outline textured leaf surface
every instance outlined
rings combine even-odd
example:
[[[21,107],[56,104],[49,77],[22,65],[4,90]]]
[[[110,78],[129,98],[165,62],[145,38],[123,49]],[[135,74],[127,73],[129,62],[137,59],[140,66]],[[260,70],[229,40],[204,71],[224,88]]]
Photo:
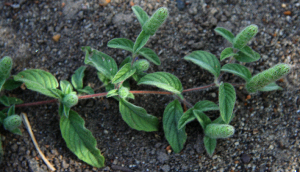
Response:
[[[212,156],[216,147],[217,142],[216,139],[213,139],[207,136],[204,136],[204,145],[206,150],[210,157],[211,156]]]
[[[9,106],[15,104],[20,104],[24,102],[20,99],[13,97],[1,96],[0,99],[0,103],[4,105],[5,106]]]
[[[275,82],[271,83],[268,85],[258,90],[261,91],[270,91],[279,90],[283,90],[282,87],[278,86]]]
[[[234,55],[234,58],[239,61],[242,62],[247,62],[247,63],[256,61],[260,59],[260,55],[256,52],[252,50],[249,46],[243,46],[245,47],[241,49],[241,50],[237,52],[237,55]]]
[[[66,94],[70,94],[73,90],[73,88],[70,82],[65,80],[61,80],[60,82],[60,86],[63,93]]]
[[[195,51],[190,54],[184,57],[185,60],[191,61],[194,63],[207,70],[214,75],[216,76],[214,77],[218,77],[220,73],[220,64],[218,59],[212,54],[208,52],[204,51]]]
[[[205,130],[206,126],[210,124],[211,123],[211,119],[205,114],[201,111],[197,110],[193,110],[193,113],[196,118],[204,130]]]
[[[172,92],[176,94],[180,94],[182,91],[182,85],[179,79],[175,76],[169,73],[163,72],[157,72],[149,74],[148,74],[139,80],[138,85],[143,84],[147,85],[151,85],[156,86],[165,90]]]
[[[115,84],[121,82],[125,80],[134,74],[136,70],[135,68],[132,68],[130,63],[125,64],[119,71],[118,71],[114,77],[113,76],[112,83]]]
[[[248,69],[248,68],[239,64],[224,64],[226,65],[222,66],[221,71],[223,71],[231,73],[240,77],[244,79],[248,82],[251,78],[252,77],[251,73]]]
[[[85,66],[82,66],[78,68],[72,76],[71,81],[73,85],[76,90],[78,89],[82,89],[83,88],[83,84],[84,72],[86,68]]]
[[[138,53],[140,49],[142,49],[145,44],[146,44],[150,37],[151,36],[147,34],[143,31],[142,31],[137,38],[134,44],[133,51],[134,53]]]
[[[196,118],[193,113],[193,108],[189,109],[181,116],[181,117],[178,122],[178,129],[181,129],[187,125],[185,124],[187,124],[192,121],[196,119]]]
[[[168,9],[164,7],[160,7],[162,8],[157,9],[155,13],[145,22],[142,28],[144,32],[150,35],[154,35],[155,33],[158,29],[161,26],[168,16]]]
[[[231,43],[233,43],[234,37],[233,33],[232,33],[226,29],[221,27],[217,27],[216,29],[215,27],[215,32],[217,32],[219,34]]]
[[[12,59],[10,57],[6,56],[4,57],[0,60],[0,89],[1,91],[2,87],[6,80],[10,75],[10,74],[12,67]]]
[[[157,65],[160,65],[161,63],[159,58],[154,51],[148,48],[143,48],[137,53],[140,55],[141,55],[150,61]]]
[[[220,87],[219,88],[219,99],[220,113],[223,120],[228,124],[230,121],[233,114],[232,115],[236,99],[236,93],[234,88],[231,84],[227,83],[221,83]]]
[[[112,48],[116,48],[123,49],[128,51],[133,52],[133,48],[134,44],[133,41],[132,41],[128,39],[122,38],[116,38],[111,40],[110,40],[107,45],[108,47]]]
[[[131,61],[131,57],[129,56],[125,58],[121,63],[119,67],[120,68],[122,68],[126,63],[130,63]]]
[[[258,26],[253,24],[249,26],[244,29],[234,38],[233,43],[234,47],[238,49],[241,49],[257,34],[258,30]]]
[[[146,131],[148,132],[153,131],[157,131],[158,129],[158,122],[159,124],[158,118],[149,114],[147,114],[146,110],[140,107],[134,105],[130,103],[123,99],[120,99],[119,104],[119,109],[123,119],[131,128],[138,130]]]
[[[18,82],[13,79],[7,79],[4,84],[3,87],[4,89],[10,91],[17,88],[22,85],[22,82]]]
[[[219,110],[218,104],[217,106],[214,102],[206,100],[205,100],[204,101],[200,101],[198,102],[194,105],[194,109],[200,111],[204,112],[204,111]]]
[[[209,124],[204,131],[206,136],[207,136],[211,138],[217,139],[222,138],[226,138],[230,137],[234,134],[235,130],[233,126],[226,124]]]
[[[146,21],[147,21],[149,17],[145,11],[139,6],[136,5],[132,7],[133,12],[134,12],[137,17],[137,18],[140,23],[142,27]]]
[[[229,47],[225,49],[221,52],[220,59],[221,61],[227,58],[232,56],[237,55],[237,54],[233,52],[233,48]]]
[[[35,91],[48,96],[51,97],[57,98],[58,97],[49,90],[50,89],[54,89],[58,87],[58,83],[56,79],[51,73],[38,69],[29,69],[31,70],[26,70],[21,72],[14,76],[14,79],[17,81],[24,82],[27,88],[31,90]]]
[[[104,167],[104,157],[102,156],[100,151],[96,146],[97,143],[91,132],[87,129],[86,129],[84,125],[84,121],[76,112],[71,110],[69,116],[69,118],[64,117],[66,116],[61,116],[60,123],[60,127],[62,135],[67,145],[67,146],[78,158],[91,165],[98,168]]]
[[[175,153],[179,153],[183,148],[187,137],[185,131],[185,127],[183,127],[180,129],[178,129],[178,122],[182,115],[183,115],[183,111],[181,106],[178,100],[174,100],[173,102],[169,103],[167,107],[165,108],[163,116],[163,125],[165,136],[172,148]]]
[[[112,79],[117,72],[118,70],[117,65],[114,59],[104,53],[100,52],[101,51],[93,50],[89,51],[89,49],[87,48],[85,48],[86,55],[84,63],[94,67],[102,74],[107,78]]]

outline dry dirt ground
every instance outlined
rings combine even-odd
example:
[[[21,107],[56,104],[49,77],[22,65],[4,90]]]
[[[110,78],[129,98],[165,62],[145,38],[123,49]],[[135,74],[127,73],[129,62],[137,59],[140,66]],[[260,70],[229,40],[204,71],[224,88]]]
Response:
[[[169,19],[149,41],[146,46],[156,51],[162,62],[161,67],[152,65],[149,72],[164,71],[174,74],[181,80],[185,89],[212,83],[214,78],[208,72],[193,64],[182,59],[185,55],[196,50],[207,50],[219,57],[220,53],[229,44],[213,31],[215,27],[222,26],[236,33],[249,24],[257,24],[260,31],[250,45],[253,49],[261,54],[261,60],[245,65],[255,74],[278,63],[287,63],[293,65],[293,72],[277,83],[285,89],[281,91],[263,92],[252,94],[250,99],[245,98],[249,95],[243,88],[237,88],[237,101],[235,105],[235,117],[232,124],[237,130],[232,138],[219,140],[214,156],[208,157],[203,146],[203,131],[197,122],[190,123],[186,130],[188,137],[185,147],[180,154],[169,153],[165,150],[168,145],[161,126],[160,131],[151,133],[139,132],[128,127],[118,112],[118,102],[113,99],[92,99],[81,101],[74,109],[85,119],[87,128],[91,130],[106,160],[106,168],[96,169],[81,161],[69,151],[60,133],[59,124],[58,106],[53,104],[15,109],[19,113],[27,113],[37,140],[43,152],[58,171],[152,171],[182,171],[299,171],[300,157],[300,99],[299,94],[300,36],[300,3],[296,0],[279,0],[275,1],[263,0],[252,1],[222,0],[211,1],[199,0],[187,0],[179,6],[172,0],[155,0],[141,1],[113,0],[105,6],[100,5],[98,0],[0,0],[0,56],[12,56],[14,62],[13,75],[25,69],[39,68],[50,72],[56,76],[58,80],[69,79],[75,70],[83,65],[84,53],[79,49],[83,46],[90,46],[111,56],[119,63],[130,53],[106,47],[108,41],[114,38],[121,37],[135,40],[141,29],[139,24],[131,9],[132,3],[139,5],[151,15],[159,7],[166,6],[170,12]],[[5,154],[0,169],[7,172],[16,171],[49,171],[37,153],[26,130],[22,128],[23,136],[15,136],[1,129]],[[138,95],[133,103],[143,107],[151,114],[161,118],[166,104],[173,100],[172,96]],[[208,90],[184,94],[192,104],[204,99],[218,102],[216,87]],[[15,96],[29,102],[44,100],[49,98],[29,90],[16,89],[12,92],[6,92],[7,95]],[[101,83],[97,78],[95,69],[87,67],[85,83],[96,89]],[[243,80],[228,74],[223,77],[223,81],[243,82]],[[157,90],[156,88],[138,87],[132,81],[132,89],[150,89]],[[56,35],[60,35],[60,39],[56,42],[52,38]],[[218,113],[209,113],[212,118],[218,117]]]

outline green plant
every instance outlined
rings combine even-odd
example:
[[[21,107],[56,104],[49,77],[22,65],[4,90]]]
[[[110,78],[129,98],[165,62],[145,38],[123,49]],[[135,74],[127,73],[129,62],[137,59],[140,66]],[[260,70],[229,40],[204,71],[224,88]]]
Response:
[[[210,85],[183,90],[180,80],[177,77],[169,73],[165,72],[146,73],[149,67],[149,61],[157,65],[161,64],[159,58],[153,50],[144,47],[151,35],[154,35],[156,31],[166,19],[169,11],[165,8],[160,8],[150,17],[138,6],[133,6],[132,9],[141,25],[142,30],[134,42],[128,39],[122,38],[117,38],[113,39],[108,42],[108,47],[121,49],[129,51],[133,54],[125,59],[118,67],[114,59],[108,55],[94,49],[88,46],[81,48],[85,53],[85,58],[84,63],[96,68],[98,77],[102,82],[107,92],[94,94],[94,91],[89,86],[83,87],[83,78],[86,67],[79,67],[72,76],[71,83],[65,80],[58,82],[54,76],[48,72],[37,69],[33,69],[22,71],[13,77],[15,82],[22,82],[29,89],[56,99],[47,101],[28,104],[17,105],[16,107],[42,104],[48,103],[59,102],[60,127],[62,135],[69,149],[80,159],[96,167],[104,167],[104,158],[101,154],[100,150],[96,148],[96,141],[89,130],[84,127],[84,121],[79,114],[71,109],[81,99],[106,96],[115,98],[119,103],[119,110],[124,121],[133,129],[150,132],[159,130],[159,119],[155,116],[148,114],[146,110],[131,103],[128,99],[135,99],[134,94],[152,94],[173,95],[175,100],[169,103],[164,110],[162,119],[165,136],[175,153],[179,153],[183,149],[187,136],[185,130],[186,125],[193,120],[197,120],[205,132],[204,143],[207,152],[211,157],[217,144],[216,139],[228,138],[234,134],[234,127],[228,124],[232,121],[234,116],[233,111],[236,99],[236,95],[234,84],[221,81],[222,76],[224,72],[231,73],[242,78],[246,81],[246,87],[249,92],[277,90],[281,88],[274,82],[290,72],[290,66],[286,64],[280,64],[272,68],[258,74],[253,77],[247,67],[235,62],[252,62],[260,59],[260,55],[249,47],[247,44],[257,33],[258,29],[256,25],[251,25],[247,27],[236,36],[229,31],[223,28],[216,28],[215,31],[232,43],[232,47],[229,47],[223,50],[220,56],[220,60],[214,55],[205,51],[194,51],[184,57],[184,59],[202,67],[214,75],[214,80]],[[200,101],[193,105],[184,98],[183,93],[205,89],[216,86],[219,88],[219,100],[218,105],[213,102],[205,100]],[[130,90],[130,86],[128,81],[130,78],[134,79],[138,85],[144,85],[155,86],[166,91],[138,91]],[[210,119],[205,113],[208,111],[220,111],[220,117],[214,120]],[[183,112],[181,103],[185,104],[190,108],[185,112]],[[4,78],[8,78],[5,72],[8,68],[4,66],[2,71]],[[229,58],[228,63],[222,66],[219,62]],[[146,59],[138,59],[138,57],[143,57]],[[239,87],[245,84],[238,84]],[[14,105],[10,109],[14,109]]]

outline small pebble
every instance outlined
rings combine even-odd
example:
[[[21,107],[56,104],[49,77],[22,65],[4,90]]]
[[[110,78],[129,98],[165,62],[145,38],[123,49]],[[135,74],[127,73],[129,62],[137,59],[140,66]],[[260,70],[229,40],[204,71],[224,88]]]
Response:
[[[52,37],[52,39],[56,42],[58,42],[61,36],[60,34],[57,34]]]

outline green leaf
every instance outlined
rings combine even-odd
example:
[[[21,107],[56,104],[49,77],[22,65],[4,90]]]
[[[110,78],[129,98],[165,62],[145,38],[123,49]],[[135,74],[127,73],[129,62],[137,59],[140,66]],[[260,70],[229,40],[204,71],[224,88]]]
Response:
[[[93,94],[94,94],[94,90],[89,86],[87,86],[82,89],[78,89],[76,90],[80,93]]]
[[[147,85],[151,85],[156,86],[165,90],[172,92],[176,94],[180,94],[182,91],[182,85],[179,79],[175,76],[169,73],[163,72],[157,72],[149,74],[148,74],[139,80],[138,85],[143,84]]]
[[[21,104],[24,102],[22,100],[15,97],[8,97],[9,103],[11,105],[17,104]]]
[[[237,55],[237,54],[233,52],[233,48],[229,47],[225,49],[221,52],[220,59],[221,61],[227,58],[232,56]]]
[[[49,89],[54,89],[58,87],[58,83],[56,79],[51,73],[38,69],[29,69],[31,70],[26,70],[21,72],[14,76],[14,79],[17,81],[24,82],[27,88],[31,90],[35,91],[48,96],[51,97],[58,98],[56,95],[52,93]]]
[[[85,49],[86,55],[84,63],[94,67],[102,74],[107,78],[112,79],[117,72],[118,70],[117,65],[114,59],[106,54],[96,50],[87,51],[90,49],[86,48]]]
[[[99,168],[104,167],[104,158],[101,154],[100,150],[96,147],[97,142],[90,131],[84,127],[84,121],[75,111],[71,110],[69,116],[69,118],[64,117],[66,116],[61,116],[60,123],[60,129],[63,137],[66,143],[68,148],[80,159],[85,162],[95,167]]]
[[[48,90],[52,92],[50,93],[53,93],[56,97],[58,99],[62,99],[64,95],[64,94],[61,90],[57,89],[50,89]]]
[[[227,124],[227,123],[223,121],[222,117],[221,116],[219,117],[213,121],[212,120],[212,124]],[[235,116],[235,115],[234,113],[231,117],[229,124],[231,121],[232,121]]]
[[[189,109],[181,116],[181,117],[178,122],[178,129],[181,129],[187,125],[185,124],[187,124],[192,121],[196,119],[196,118],[193,113],[193,108]]]
[[[138,53],[140,49],[142,49],[145,44],[146,44],[150,37],[151,36],[147,34],[143,31],[142,31],[137,38],[134,44],[133,51],[133,53]]]
[[[72,76],[71,80],[72,84],[77,91],[77,89],[81,89],[83,88],[83,84],[84,72],[86,68],[85,66],[82,66],[80,67],[76,70]]]
[[[233,126],[226,124],[210,124],[208,125],[207,125],[205,130],[204,131],[206,136],[207,136],[214,139],[225,138],[231,137],[234,134],[235,130]]]
[[[66,80],[61,80],[60,83],[60,87],[64,95],[65,94],[70,94],[73,90],[73,88],[70,82]]]
[[[142,27],[146,21],[147,21],[149,17],[145,11],[139,6],[136,5],[132,7],[132,9],[141,25]]]
[[[233,43],[234,47],[238,49],[242,49],[257,33],[258,31],[258,26],[253,24],[249,26],[244,29],[234,38]]]
[[[11,132],[14,134],[22,136],[22,133],[20,129],[18,128],[16,128],[10,131]]]
[[[211,123],[211,119],[205,114],[201,111],[197,110],[193,110],[193,113],[196,118],[204,130],[205,130],[206,126],[210,124]]]
[[[217,142],[216,139],[213,139],[207,136],[204,136],[204,145],[206,150],[210,157],[212,156],[216,147]]]
[[[7,96],[1,96],[0,99],[0,103],[4,105],[5,106],[10,106],[10,104],[9,100]]]
[[[237,55],[234,55],[234,58],[239,61],[242,62],[252,62],[256,61],[260,59],[260,55],[256,52],[252,50],[249,46],[243,46],[245,47],[241,49],[241,50],[237,52]]]
[[[165,135],[166,138],[175,153],[178,153],[183,149],[187,136],[185,132],[185,127],[183,127],[180,129],[178,129],[178,122],[182,115],[183,115],[183,111],[181,106],[178,100],[175,100],[170,103],[167,106],[164,111],[163,118],[163,127]]]
[[[155,33],[158,29],[161,26],[168,16],[168,9],[164,7],[162,7],[158,9],[157,10],[144,24],[142,28],[144,32],[150,35],[154,35]]]
[[[219,89],[219,99],[220,113],[223,120],[228,124],[230,121],[232,116],[233,110],[235,104],[236,98],[236,93],[234,88],[231,84],[227,83],[221,83]]]
[[[271,83],[268,85],[258,90],[261,91],[270,91],[279,90],[283,90],[282,87],[278,86],[275,82]]]
[[[193,51],[192,53],[184,57],[184,59],[192,62],[207,70],[211,73],[216,77],[218,77],[220,73],[220,64],[218,59],[212,54],[208,52],[204,51]]]
[[[129,56],[125,58],[121,63],[119,67],[120,68],[121,68],[127,63],[131,63],[131,57]]]
[[[231,43],[233,43],[234,37],[233,33],[232,33],[226,29],[221,27],[218,27],[214,29],[215,31],[216,32],[221,35],[221,36],[227,40]]]
[[[116,38],[111,40],[110,40],[107,45],[108,47],[112,48],[116,48],[123,49],[128,51],[133,52],[133,48],[134,44],[131,40],[123,38]]]
[[[108,98],[113,96],[117,96],[118,94],[118,89],[112,89],[114,90],[110,90],[107,94],[106,97]]]
[[[12,69],[12,65],[13,63],[11,58],[7,56],[3,57],[0,61],[0,89],[1,91],[2,87],[4,84],[6,80],[10,75],[11,69]]]
[[[125,80],[134,74],[136,70],[135,68],[132,68],[130,63],[125,64],[119,71],[118,71],[114,77],[113,76],[112,83],[115,84],[121,82]]]
[[[200,101],[198,102],[194,105],[194,109],[200,111],[204,112],[204,111],[219,110],[218,104],[217,106],[214,102],[206,100],[205,100],[204,101]]]
[[[158,131],[158,125],[159,121],[157,117],[147,114],[146,110],[140,107],[134,105],[128,102],[124,99],[120,99],[119,104],[119,109],[123,119],[131,128],[141,131],[151,132],[152,131]]]
[[[226,65],[222,66],[221,71],[223,71],[231,73],[240,77],[244,79],[248,82],[251,78],[252,77],[251,73],[248,69],[248,68],[239,64],[224,64]]]
[[[22,82],[18,82],[13,79],[7,79],[3,86],[4,89],[10,91],[17,88],[22,85]]]
[[[148,48],[141,48],[137,54],[142,56],[144,57],[150,61],[157,65],[161,65],[160,59],[159,58],[154,51]]]
[[[15,114],[15,105],[14,105],[10,107],[7,112],[7,116],[10,116]]]

